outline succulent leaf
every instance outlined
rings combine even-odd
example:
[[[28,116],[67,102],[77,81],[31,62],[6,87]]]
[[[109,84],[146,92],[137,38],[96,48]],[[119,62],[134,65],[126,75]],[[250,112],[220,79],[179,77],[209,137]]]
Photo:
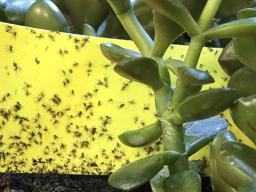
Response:
[[[157,112],[157,113],[161,115],[167,108],[170,105],[172,96],[173,96],[173,91],[171,87],[167,86],[163,86],[163,87],[159,89],[154,92],[155,97],[155,101]]]
[[[237,142],[233,141],[232,143],[231,141],[221,145],[220,154],[218,154],[219,163],[217,165],[219,172],[223,179],[232,186],[237,189],[242,184],[246,182],[256,181],[256,167],[255,163],[256,155],[256,150],[244,144]]]
[[[194,171],[190,170],[185,171],[179,172],[169,176],[164,182],[165,192],[175,192],[173,191],[182,192],[189,192],[187,191],[194,192],[200,192],[202,191],[201,186],[201,179],[198,173]]]
[[[169,172],[168,167],[165,166],[162,170],[158,173],[150,180],[150,184],[152,191],[153,192],[165,192],[164,185],[164,180],[169,177]]]
[[[227,142],[236,140],[235,136],[229,131],[223,131],[216,136],[210,148],[209,164],[210,168],[210,174],[212,186],[215,192],[236,192],[236,190],[227,183],[226,182],[220,175],[219,171],[217,168],[217,164],[221,164],[222,163],[215,158],[219,156],[221,145]]]
[[[207,72],[196,69],[195,68],[182,66],[177,69],[177,76],[185,83],[192,85],[202,85],[207,84],[215,82],[214,81],[213,77],[207,73]]]
[[[52,1],[48,0],[38,0],[30,6],[30,7],[26,13],[25,20],[25,25],[28,26],[38,28],[46,29],[56,31],[69,32],[69,27],[67,22],[65,18],[61,12],[58,8]]]
[[[167,67],[173,74],[177,75],[178,73],[178,68],[183,67],[184,65],[184,61],[173,59],[167,59],[165,62],[165,63]]]
[[[8,22],[16,24],[22,24],[22,26],[25,22],[25,17],[26,13],[30,7],[35,1],[36,0],[21,0],[17,1],[13,1],[7,2],[6,6],[4,10],[8,18]]]
[[[142,147],[150,144],[155,141],[161,137],[162,133],[161,125],[159,121],[156,121],[156,122],[137,130],[131,131],[126,132],[120,135],[119,134],[119,138],[123,144],[124,144],[131,147]]]
[[[95,1],[89,0],[64,0],[65,6],[66,7],[71,19],[72,23],[73,23],[76,30],[76,32],[81,33],[83,28],[83,24],[86,23],[91,25],[92,27],[97,28],[105,18],[106,17],[108,13],[107,11],[98,0],[93,0]]]
[[[231,41],[223,50],[221,54],[218,59],[218,61],[221,67],[224,71],[224,72],[230,76],[236,71],[242,67],[243,67],[243,65],[238,59],[235,53],[233,46],[233,41]]]
[[[83,27],[83,34],[89,36],[96,36],[96,32],[94,28],[90,25],[88,24],[84,24]]]
[[[145,0],[145,1],[148,5],[152,7],[157,11],[164,15],[170,19],[174,21],[182,27],[187,32],[191,35],[196,35],[200,33],[199,27],[198,26],[196,22],[189,12],[187,8],[182,4],[180,0],[164,0],[160,1],[150,0]]]
[[[238,11],[244,8],[250,7],[253,1],[254,0],[230,0],[226,1],[227,0],[223,1],[218,11],[217,16],[218,17],[225,17],[234,16],[237,12]]]
[[[246,8],[244,9],[243,9],[237,12],[237,17],[240,19],[254,17],[256,17],[256,9],[254,8]]]
[[[225,130],[228,126],[228,122],[224,118],[218,117],[212,117],[207,119],[196,121],[190,122],[185,124],[185,138],[186,152],[187,152],[189,156],[194,154],[196,152],[201,149],[211,141],[213,140],[216,135],[220,132]]]
[[[108,16],[105,19],[100,25],[97,30],[97,36],[102,37],[107,37],[119,39],[128,39],[128,35],[121,24],[116,15],[112,12],[110,12]]]
[[[239,61],[246,66],[251,69],[255,71],[256,71],[256,61],[255,63],[256,58],[255,51],[254,51],[256,48],[256,38],[250,37],[241,37],[237,38],[234,38],[233,40],[233,44],[236,55]],[[256,20],[256,17],[255,18]]]
[[[154,91],[164,86],[159,73],[158,65],[156,61],[150,58],[145,57],[142,57],[138,58],[134,58],[126,60],[117,64],[114,68],[115,71],[122,76],[131,80],[133,80],[147,85],[153,89]]]
[[[128,59],[137,58],[142,56],[139,53],[129,49],[123,48],[115,44],[111,43],[104,43],[100,45],[100,47],[101,51],[106,58],[112,62],[116,63]]]
[[[139,187],[147,182],[152,178],[162,169],[164,165],[173,163],[177,160],[179,159],[180,155],[179,153],[172,151],[167,151],[169,152],[164,152],[153,155],[147,157],[133,162],[119,169],[115,172],[111,174],[108,180],[109,184],[114,187],[125,191],[130,191]]]
[[[256,95],[256,85],[255,87],[256,81],[256,72],[246,67],[242,67],[244,68],[241,68],[234,73],[229,80],[228,85],[228,87],[232,88],[237,90],[240,96],[244,97],[252,95]]]
[[[239,98],[237,102],[231,109],[231,115],[233,120],[239,129],[252,141],[256,144],[256,99],[256,95],[251,96]]]
[[[235,90],[228,88],[221,88],[217,89],[212,89],[198,93],[188,97],[183,101],[180,103],[177,110],[182,119],[186,122],[203,119],[211,117],[217,115],[232,105],[234,101],[237,97],[237,93]]]
[[[238,192],[255,192],[256,190],[256,183],[254,182],[247,182],[249,183],[245,183],[240,186],[238,190]]]
[[[203,33],[203,35],[207,40],[216,39],[226,38],[239,37],[254,37],[256,34],[256,18],[254,17],[252,18],[242,19],[230,22],[225,24],[219,25],[210,29]]]

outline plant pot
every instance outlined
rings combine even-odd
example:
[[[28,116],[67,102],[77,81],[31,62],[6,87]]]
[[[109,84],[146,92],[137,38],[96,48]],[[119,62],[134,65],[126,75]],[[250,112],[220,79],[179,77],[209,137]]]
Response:
[[[113,64],[106,60],[99,49],[99,45],[104,42],[111,42],[130,49],[136,49],[135,45],[130,41],[82,36],[49,31],[8,24],[0,23],[0,56],[0,81],[1,85],[0,94],[0,166],[0,172],[37,173],[55,172],[65,174],[100,175],[107,175],[124,164],[161,149],[159,142],[148,147],[135,150],[125,146],[118,141],[118,135],[127,130],[139,128],[154,121],[155,117],[154,100],[152,93],[148,88],[140,84],[125,79],[114,73]],[[199,68],[208,70],[215,79],[215,84],[211,84],[210,87],[221,87],[226,84],[228,78],[220,68],[217,61],[222,49],[204,48],[199,63]],[[183,60],[188,47],[179,45],[171,45],[166,56]],[[249,143],[248,139],[243,136],[233,124],[230,118],[226,112],[224,116],[229,120],[231,129],[245,142]],[[190,159],[200,159],[208,157],[207,147],[195,155]]]

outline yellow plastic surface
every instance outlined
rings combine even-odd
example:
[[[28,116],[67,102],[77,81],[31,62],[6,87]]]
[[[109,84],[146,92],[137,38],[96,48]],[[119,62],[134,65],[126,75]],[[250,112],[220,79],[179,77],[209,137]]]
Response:
[[[113,66],[101,53],[99,45],[104,42],[112,42],[124,47],[136,49],[131,41],[96,38],[52,32],[1,23],[0,28],[0,172],[30,172],[42,173],[53,171],[60,173],[79,174],[107,174],[128,162],[137,159],[161,148],[158,143],[143,149],[128,148],[119,142],[117,136],[127,130],[136,129],[153,122],[155,118],[154,100],[151,91],[143,85],[122,78],[113,71]],[[215,77],[216,83],[212,86],[220,87],[227,83],[227,77],[220,69],[216,59],[222,50],[204,48],[199,64],[200,68],[207,69]],[[170,47],[166,57],[172,57],[178,59],[184,59],[187,47],[174,45]],[[207,148],[192,157],[198,159],[208,155]],[[242,137],[237,129],[231,126],[234,131],[244,140],[248,141],[244,136]]]

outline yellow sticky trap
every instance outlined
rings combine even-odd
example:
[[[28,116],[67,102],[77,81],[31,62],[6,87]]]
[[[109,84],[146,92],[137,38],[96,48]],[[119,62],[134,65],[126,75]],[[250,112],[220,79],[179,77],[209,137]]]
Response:
[[[142,149],[129,148],[120,143],[117,136],[125,131],[139,128],[155,121],[155,111],[154,100],[151,90],[143,85],[128,80],[121,77],[113,71],[113,64],[106,60],[101,53],[99,45],[105,42],[111,42],[130,49],[136,49],[135,45],[130,41],[88,37],[79,35],[74,35],[48,31],[0,23],[0,86],[0,172],[30,172],[42,173],[53,171],[60,173],[77,174],[92,174],[103,175],[113,171],[126,163],[145,156],[154,151],[161,150],[160,142]],[[208,70],[215,78],[216,82],[213,86],[220,87],[226,84],[227,77],[217,63],[217,59],[222,49],[204,48],[199,64],[200,69]],[[172,45],[165,56],[183,60],[187,50],[186,46]],[[207,148],[194,155],[192,159],[198,159],[208,155]],[[238,129],[234,128],[235,132],[240,135]],[[245,137],[241,135],[241,139],[248,141]]]

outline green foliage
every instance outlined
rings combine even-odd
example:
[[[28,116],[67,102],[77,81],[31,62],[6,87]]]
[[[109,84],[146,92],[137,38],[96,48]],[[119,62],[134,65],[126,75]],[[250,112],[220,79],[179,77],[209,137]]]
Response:
[[[246,96],[256,95],[256,85],[255,87],[256,81],[256,72],[246,67],[245,67],[238,69],[230,78],[228,83],[228,87],[238,90],[239,96],[247,97]]]
[[[26,27],[27,26],[45,29],[52,30],[56,31],[69,32],[69,27],[67,22],[65,18],[61,12],[58,8],[52,1],[48,0],[38,0],[30,6],[26,13],[25,20]]]
[[[182,66],[177,69],[177,76],[184,81],[183,82],[194,86],[207,84],[212,83],[214,83],[214,80],[212,76],[207,73],[207,72],[196,69],[195,68]]]
[[[17,24],[24,24],[25,22],[25,17],[26,13],[31,5],[36,1],[34,0],[21,0],[17,1],[11,1],[6,3],[6,6],[4,10],[8,18],[8,22],[14,23]]]
[[[218,134],[215,138],[211,145],[210,150],[210,158],[209,156],[210,174],[211,180],[214,191],[219,192],[235,192],[237,191],[224,180],[226,178],[222,178],[219,173],[223,170],[218,167],[219,166],[220,166],[222,162],[220,161],[218,157],[221,152],[221,146],[226,143],[234,141],[236,141],[236,139],[234,135],[229,131],[225,131],[223,132]]]
[[[104,56],[112,62],[116,63],[128,59],[137,58],[141,56],[140,54],[132,50],[126,49],[114,44],[110,43],[105,43],[100,45],[101,50]]]
[[[221,88],[217,89],[212,89],[195,94],[187,98],[183,101],[182,101],[178,107],[177,111],[179,115],[183,120],[185,122],[203,119],[208,118],[212,116],[214,116],[222,112],[233,104],[234,101],[237,97],[237,93],[235,90],[226,88]]]
[[[253,95],[251,96],[239,98],[235,106],[231,108],[231,114],[232,118],[235,123],[246,136],[248,137],[256,144],[256,99],[256,95]]]
[[[140,147],[148,145],[155,141],[161,137],[162,133],[161,125],[159,121],[156,122],[151,124],[147,126],[137,130],[131,131],[126,132],[120,135],[119,136],[120,141],[126,145],[132,147]]]
[[[199,34],[199,29],[196,23],[196,22],[185,6],[178,0],[171,0],[173,1],[167,0],[158,1],[152,0],[145,0],[146,3],[152,7],[157,11],[164,15],[170,19],[174,21],[178,24],[187,32],[191,35],[195,35]]]
[[[224,49],[219,57],[218,61],[221,67],[224,71],[224,72],[230,76],[236,71],[242,67],[243,67],[243,64],[238,60],[233,47],[233,41],[231,41]]]
[[[179,191],[186,192],[190,191],[201,192],[201,183],[197,169],[192,169],[189,165],[188,157],[196,152],[213,140],[210,151],[210,173],[213,187],[216,192],[235,192],[239,190],[251,190],[255,186],[248,184],[255,176],[255,166],[253,162],[255,158],[255,150],[245,145],[234,142],[236,139],[232,133],[224,130],[228,128],[228,123],[225,119],[215,116],[220,114],[226,109],[231,108],[232,117],[237,126],[255,143],[255,109],[254,102],[256,93],[254,83],[256,77],[255,72],[255,50],[256,18],[254,14],[254,9],[245,9],[252,1],[233,0],[220,2],[221,0],[212,1],[176,0],[144,0],[146,4],[153,9],[155,33],[154,44],[140,24],[127,1],[109,0],[111,6],[123,26],[140,51],[142,55],[120,47],[110,44],[101,45],[102,52],[108,59],[116,64],[114,68],[117,73],[124,77],[144,84],[152,88],[154,92],[157,115],[158,120],[154,123],[137,130],[125,132],[118,137],[124,144],[133,147],[139,147],[147,145],[160,138],[165,152],[138,160],[127,165],[112,174],[109,180],[110,185],[123,190],[129,191],[137,188],[149,180],[153,191],[158,192]],[[233,40],[223,52],[219,59],[220,64],[224,71],[232,77],[228,82],[228,88],[218,88],[200,91],[205,84],[213,83],[214,79],[208,72],[196,69],[197,64],[204,44],[210,39],[233,38]],[[170,58],[166,60],[163,57],[170,43],[185,31],[191,36],[191,42],[185,60],[177,60]],[[231,16],[241,9],[237,14],[240,19],[217,26],[210,27],[214,16]],[[164,161],[163,154],[169,152],[173,153],[175,151],[181,155],[175,157],[170,163]],[[169,69],[178,77],[174,88],[171,87],[171,80],[167,69]],[[245,98],[238,98],[242,96],[250,96]],[[195,22],[199,17],[199,23]]]
[[[92,26],[88,24],[84,24],[83,27],[83,34],[89,36],[96,36],[97,35],[95,30]]]
[[[217,157],[221,163],[220,162],[217,166],[220,174],[223,179],[233,187],[237,189],[242,184],[248,182],[255,181],[256,177],[256,166],[255,162],[256,156],[256,151],[252,148],[248,147],[248,146],[238,142],[227,142],[221,146],[220,153]]]
[[[188,155],[192,155],[202,148],[214,139],[217,134],[221,131],[223,131],[228,127],[228,123],[224,118],[218,117],[212,117],[207,119],[196,121],[190,122],[184,125],[185,129],[185,141],[186,151]]]
[[[209,40],[212,39],[216,39],[238,37],[251,37],[255,36],[256,24],[256,18],[252,17],[253,18],[241,19],[224,24],[214,27],[210,29],[203,34],[204,37]]]
[[[254,182],[247,182],[249,183],[245,183],[240,186],[238,190],[238,192],[252,192],[256,191],[256,183]]]
[[[142,83],[147,85],[153,89],[153,90],[157,90],[164,86],[159,73],[158,65],[156,61],[150,58],[145,57],[141,57],[139,58],[134,58],[122,61],[123,62],[117,63],[117,64],[114,68],[115,71],[122,76],[128,79]]]
[[[146,183],[147,182],[162,169],[165,164],[169,164],[173,163],[179,158],[180,154],[176,152],[168,151],[170,152],[165,152],[156,154],[139,160],[133,162],[119,169],[109,177],[109,183],[113,186],[119,189],[127,191],[130,191]]]
[[[172,191],[186,192],[190,191],[191,192],[201,192],[201,179],[198,173],[194,171],[190,170],[186,170],[188,171],[183,171],[172,175],[167,178],[164,182],[164,186],[165,192],[174,192]]]

